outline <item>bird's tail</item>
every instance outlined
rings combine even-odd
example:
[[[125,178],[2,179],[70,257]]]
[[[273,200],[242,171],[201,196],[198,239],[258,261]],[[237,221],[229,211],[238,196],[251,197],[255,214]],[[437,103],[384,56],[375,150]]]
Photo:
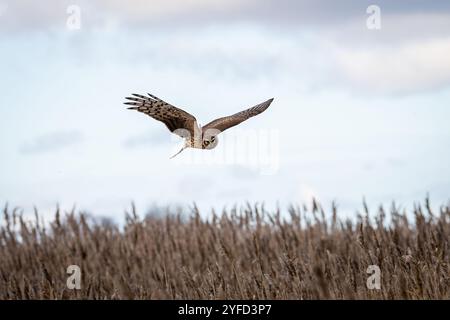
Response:
[[[183,146],[180,151],[177,152],[177,153],[170,157],[171,160],[173,158],[182,152],[183,150],[187,148],[187,146]]]

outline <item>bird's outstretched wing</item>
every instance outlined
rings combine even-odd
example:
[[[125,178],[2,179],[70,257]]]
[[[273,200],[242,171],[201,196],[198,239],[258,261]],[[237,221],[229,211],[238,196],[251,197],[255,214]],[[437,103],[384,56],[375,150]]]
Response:
[[[193,137],[198,128],[197,122],[195,117],[189,113],[170,104],[148,93],[148,97],[143,95],[133,94],[133,97],[126,97],[126,99],[131,101],[124,102],[124,104],[134,106],[127,109],[129,109],[138,111],[146,114],[155,119],[164,123],[170,131],[186,139],[186,130],[188,131],[191,137]]]
[[[216,130],[222,132],[227,129],[237,125],[246,120],[261,113],[267,109],[272,102],[273,98],[262,103],[250,108],[232,115],[220,118],[214,120],[202,127],[202,132],[204,133],[208,130]]]

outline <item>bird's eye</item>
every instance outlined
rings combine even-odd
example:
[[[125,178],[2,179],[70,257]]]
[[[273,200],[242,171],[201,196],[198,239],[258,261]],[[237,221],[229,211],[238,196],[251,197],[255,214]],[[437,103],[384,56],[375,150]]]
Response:
[[[203,142],[206,144],[204,145],[209,145],[210,142],[208,141]]]

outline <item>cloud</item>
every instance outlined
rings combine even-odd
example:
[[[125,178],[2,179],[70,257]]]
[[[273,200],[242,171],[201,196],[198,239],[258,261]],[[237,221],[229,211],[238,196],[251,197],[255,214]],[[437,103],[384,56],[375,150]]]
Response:
[[[86,66],[98,68],[99,63],[110,62],[112,72],[127,64],[139,67],[140,78],[151,80],[153,86],[170,78],[179,80],[184,78],[189,81],[193,78],[211,79],[208,84],[230,81],[236,84],[284,83],[286,89],[302,91],[343,89],[356,94],[391,95],[404,95],[427,92],[450,86],[450,37],[442,35],[440,27],[450,26],[450,14],[446,19],[441,16],[428,17],[423,16],[403,17],[397,20],[392,17],[384,17],[381,31],[368,31],[362,21],[349,23],[337,31],[327,29],[300,32],[294,29],[281,33],[276,30],[250,25],[235,25],[172,31],[151,31],[151,41],[146,41],[149,36],[145,31],[133,32],[126,30],[117,30],[112,37],[105,37],[101,34],[71,42],[63,36],[52,38],[63,49],[54,53],[53,61],[70,61],[78,59]],[[125,147],[143,146],[163,142],[164,136],[142,135],[129,137],[124,143]],[[5,59],[9,57],[29,57],[16,40],[3,42]],[[34,51],[45,57],[49,39],[27,37],[26,43],[36,43]],[[409,29],[414,36],[404,36],[405,29]],[[425,23],[434,20],[431,27]],[[176,105],[183,108],[177,101],[172,101]],[[121,77],[125,83],[126,76]]]
[[[80,0],[75,3],[80,7],[82,16],[83,26],[87,28],[117,23],[127,26],[148,27],[162,26],[171,28],[175,26],[184,27],[191,25],[202,25],[206,24],[243,21],[275,26],[286,25],[313,25],[318,26],[345,22],[357,17],[365,21],[366,13],[366,8],[374,2],[367,0],[344,0],[340,1],[310,0],[270,0],[266,1],[250,0],[154,0],[150,1],[144,0],[123,1],[117,0],[99,0],[94,2],[87,0]],[[68,16],[67,7],[73,5],[73,1],[48,1],[18,0],[9,4],[8,10],[2,18],[2,27],[9,30],[20,29],[36,30],[49,27],[64,28]],[[415,0],[411,1],[403,0],[392,1],[386,0],[379,0],[375,2],[381,9],[383,14],[435,13],[450,12],[450,2],[444,0],[428,1]]]
[[[38,137],[31,141],[23,143],[21,147],[19,148],[19,152],[23,154],[34,154],[58,151],[69,146],[79,143],[84,139],[81,133],[77,131],[61,131],[59,132],[54,132],[43,135]]]
[[[219,1],[199,0],[166,2],[157,0],[150,5],[145,1],[124,2],[120,1],[79,2],[84,20],[79,37],[69,37],[63,32],[51,38],[35,38],[35,51],[47,57],[48,40],[57,44],[61,51],[52,51],[56,56],[51,59],[65,61],[71,58],[87,65],[93,61],[95,65],[108,60],[116,71],[124,63],[140,65],[142,79],[153,73],[166,78],[194,77],[212,79],[209,84],[219,80],[246,83],[285,83],[288,89],[313,90],[344,89],[353,93],[382,95],[391,94],[404,95],[419,92],[427,92],[446,87],[450,84],[449,56],[450,2],[399,1],[394,3],[385,1],[376,2],[382,9],[382,30],[370,32],[365,25],[367,1],[314,2],[310,1]],[[31,1],[19,1],[11,3],[1,25],[8,25],[8,18],[19,27],[37,30],[48,27],[54,21],[64,31],[67,1],[51,7],[39,4],[39,9],[32,10],[37,4]],[[92,26],[117,19],[122,21],[120,28],[114,29],[110,38],[103,33],[84,32]],[[123,143],[125,147],[136,147],[162,142],[164,137],[132,136]],[[15,46],[23,40],[13,39],[15,33],[10,33],[11,42],[3,41],[4,52],[13,52],[14,58],[19,50],[28,59],[27,50]],[[281,29],[284,21],[291,18],[290,27]],[[205,28],[197,24],[207,24],[212,21],[219,24]],[[259,25],[235,23],[236,21],[253,21]],[[26,44],[32,43],[32,37],[26,36]],[[146,28],[156,25],[163,27],[150,30]],[[308,23],[312,28],[302,28]]]
[[[336,48],[337,70],[345,80],[354,88],[359,88],[369,92],[394,94],[403,93],[414,93],[443,88],[450,84],[450,41],[450,37],[407,43],[396,47],[386,46],[361,49],[351,48]]]
[[[189,20],[198,22],[198,13],[204,17],[217,15],[235,10],[244,6],[248,3],[254,2],[254,0],[175,0],[168,1],[160,0],[147,1],[143,0],[136,0],[124,2],[117,0],[101,0],[94,2],[86,0],[80,0],[75,2],[67,0],[54,2],[48,0],[46,5],[44,0],[39,3],[31,0],[18,0],[10,3],[2,18],[2,30],[20,30],[37,31],[50,28],[65,28],[67,19],[72,13],[67,11],[69,6],[75,5],[80,8],[82,25],[88,28],[116,22],[138,26],[154,26],[161,23],[183,20],[185,24]]]
[[[281,33],[273,29],[268,30],[262,27],[245,25],[233,25],[225,28],[218,27],[192,30],[188,32],[155,33],[151,42],[142,43],[137,35],[135,41],[139,46],[129,46],[127,54],[131,61],[150,62],[154,67],[164,71],[173,70],[215,78],[219,77],[247,83],[259,81],[286,82],[286,85],[308,90],[344,89],[357,94],[392,95],[404,95],[427,92],[444,88],[450,85],[450,37],[441,30],[450,30],[450,15],[427,15],[385,16],[381,31],[368,31],[363,20],[350,22],[337,31],[330,29],[300,32],[294,29]]]

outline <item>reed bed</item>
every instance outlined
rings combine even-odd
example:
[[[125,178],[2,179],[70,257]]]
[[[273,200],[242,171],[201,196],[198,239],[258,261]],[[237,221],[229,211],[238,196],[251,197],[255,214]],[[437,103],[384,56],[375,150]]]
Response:
[[[316,200],[309,206],[293,206],[284,211],[268,212],[260,205],[249,205],[220,213],[211,213],[208,219],[203,218],[195,206],[187,212],[167,213],[161,215],[149,214],[140,219],[134,209],[127,213],[124,225],[120,226],[107,221],[99,221],[84,213],[75,211],[63,213],[58,209],[52,221],[42,222],[37,211],[34,221],[25,220],[19,209],[4,208],[0,229],[0,299],[450,299],[449,241],[450,237],[450,205],[441,206],[439,212],[432,212],[428,200],[422,205],[416,205],[411,213],[393,206],[387,211],[380,207],[377,212],[369,214],[367,206],[351,220],[340,220],[335,204],[327,213]],[[66,284],[69,275],[66,268],[71,265],[78,265],[81,271],[81,289],[69,289]],[[380,267],[380,289],[367,287],[369,265]]]

